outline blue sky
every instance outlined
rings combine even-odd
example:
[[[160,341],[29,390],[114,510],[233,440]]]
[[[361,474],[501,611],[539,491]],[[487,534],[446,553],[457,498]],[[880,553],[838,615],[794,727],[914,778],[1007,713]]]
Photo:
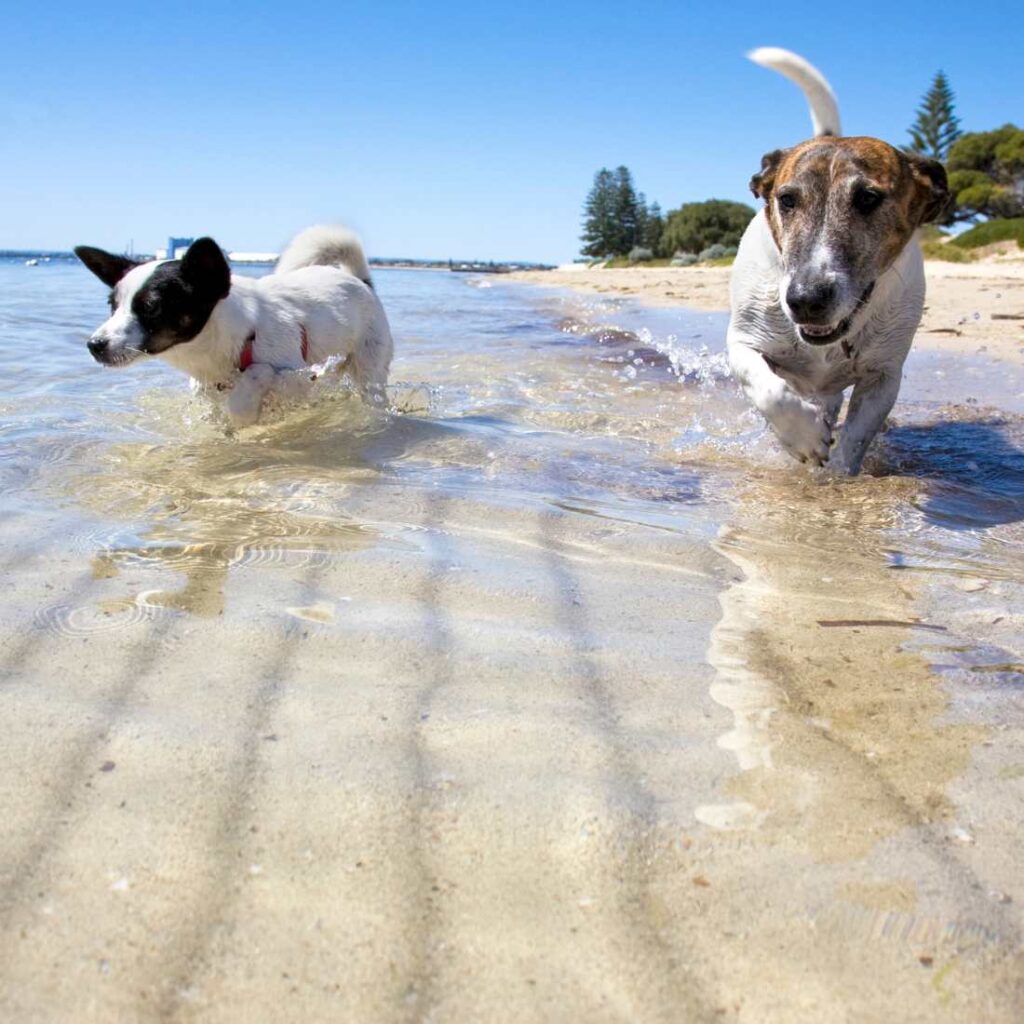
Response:
[[[940,66],[950,78],[965,128],[981,130],[1024,119],[1024,37],[1017,3],[987,2],[978,16],[955,16],[937,4],[679,3],[380,3],[293,3],[90,5],[63,2],[7,5],[0,77],[0,248],[67,248],[79,242],[149,251],[171,235],[213,234],[228,249],[275,249],[300,227],[322,220],[345,221],[361,231],[370,254],[561,261],[576,253],[581,205],[596,168],[626,163],[641,189],[665,208],[708,197],[750,199],[745,186],[764,152],[806,137],[810,127],[803,99],[792,83],[743,59],[757,45],[787,45],[818,64],[834,84],[847,134],[872,134],[902,144],[919,99]]]

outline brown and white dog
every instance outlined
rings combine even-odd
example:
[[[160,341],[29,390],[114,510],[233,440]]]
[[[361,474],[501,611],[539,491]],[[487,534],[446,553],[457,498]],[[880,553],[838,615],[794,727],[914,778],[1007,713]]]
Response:
[[[828,83],[816,69],[795,54],[777,48],[762,48],[749,55],[752,60],[786,75],[800,85],[810,105],[815,137],[791,148],[767,153],[751,183],[753,193],[766,201],[741,239],[731,281],[731,315],[727,340],[730,363],[750,400],[763,414],[786,450],[798,460],[854,475],[897,398],[904,363],[922,314],[925,291],[923,261],[915,235],[919,226],[941,215],[949,199],[945,170],[939,162],[903,152],[874,137],[841,137],[837,104]],[[843,428],[837,425],[846,387],[853,388]]]

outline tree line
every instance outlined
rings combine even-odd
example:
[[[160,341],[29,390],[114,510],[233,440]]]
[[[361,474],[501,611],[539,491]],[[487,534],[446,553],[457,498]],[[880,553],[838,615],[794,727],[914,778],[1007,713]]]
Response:
[[[755,210],[747,204],[715,199],[685,204],[664,214],[657,202],[648,203],[644,194],[636,189],[630,169],[621,165],[613,170],[604,167],[597,172],[584,204],[581,255],[592,258],[627,257],[635,261],[675,257],[682,261],[695,260],[704,252],[733,251]],[[905,149],[945,162],[953,199],[944,220],[945,226],[978,220],[1024,217],[1024,131],[1011,123],[990,131],[963,133],[955,108],[955,97],[945,73],[938,71],[908,131],[911,140]]]
[[[648,204],[643,193],[636,190],[630,170],[623,165],[613,171],[603,167],[595,175],[593,185],[585,201],[581,253],[591,258],[626,257],[636,260],[646,260],[656,256],[671,257],[677,254],[691,254],[694,258],[714,245],[730,248],[737,245],[742,233],[755,211],[745,204],[722,200],[688,203],[663,215],[658,202]]]

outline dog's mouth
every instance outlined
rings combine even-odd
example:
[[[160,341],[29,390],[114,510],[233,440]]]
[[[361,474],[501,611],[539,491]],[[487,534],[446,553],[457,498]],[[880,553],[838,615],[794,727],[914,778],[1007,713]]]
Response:
[[[830,344],[842,338],[849,330],[856,313],[868,302],[876,283],[872,281],[862,293],[850,314],[837,323],[823,325],[809,324],[796,324],[800,338],[808,344],[820,346]]]
[[[798,332],[802,340],[813,345],[822,345],[829,344],[839,339],[848,331],[853,315],[845,318],[837,324],[827,325],[797,325]]]
[[[108,350],[99,353],[92,353],[95,361],[106,367],[113,368],[121,368],[148,354],[141,350],[133,348],[122,348],[112,352]]]

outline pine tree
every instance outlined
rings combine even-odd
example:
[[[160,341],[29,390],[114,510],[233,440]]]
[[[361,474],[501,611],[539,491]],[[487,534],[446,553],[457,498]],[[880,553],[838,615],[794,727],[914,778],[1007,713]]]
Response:
[[[939,71],[935,76],[932,85],[918,109],[916,121],[908,130],[912,140],[909,150],[939,160],[945,160],[950,147],[962,133],[959,128],[959,120],[955,114],[954,95],[943,72]]]
[[[593,185],[585,202],[583,214],[582,254],[594,258],[610,256],[626,256],[637,246],[656,252],[664,224],[660,206],[655,202],[648,207],[644,194],[636,192],[631,173],[627,167],[621,165],[613,172],[604,167],[595,174]]]
[[[602,168],[595,175],[593,184],[585,202],[581,253],[586,256],[597,258],[616,254],[618,243],[618,233],[616,225],[616,209],[617,191],[615,175],[606,168]]]
[[[640,244],[645,248],[656,254],[659,250],[664,223],[661,209],[659,204],[655,202],[648,207],[646,211],[644,229],[641,235]]]
[[[638,203],[631,173],[627,167],[620,165],[615,172],[615,188],[614,215],[616,235],[616,245],[612,251],[617,255],[627,255],[637,242],[637,234],[638,218],[637,213]]]

